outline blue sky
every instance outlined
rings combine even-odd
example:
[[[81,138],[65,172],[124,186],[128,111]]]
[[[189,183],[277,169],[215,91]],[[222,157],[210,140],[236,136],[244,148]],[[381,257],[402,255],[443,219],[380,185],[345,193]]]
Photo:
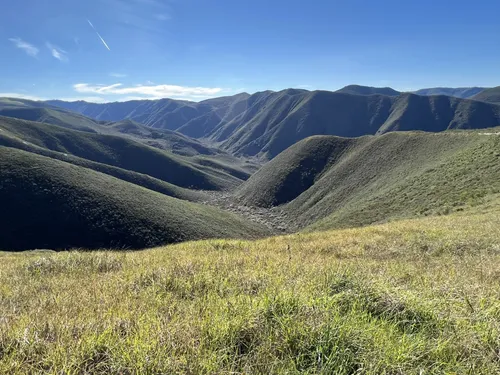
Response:
[[[198,100],[245,91],[278,90],[290,87],[333,90],[352,83],[374,86],[390,86],[400,90],[411,90],[425,87],[500,86],[500,1],[426,0],[413,1],[393,0],[309,0],[61,0],[0,0],[0,96],[23,96],[28,98],[103,101],[166,97]]]

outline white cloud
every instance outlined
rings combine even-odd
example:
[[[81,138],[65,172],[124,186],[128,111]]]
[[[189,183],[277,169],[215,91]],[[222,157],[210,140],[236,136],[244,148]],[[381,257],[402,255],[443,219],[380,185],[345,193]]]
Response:
[[[49,50],[54,58],[58,59],[59,61],[66,62],[68,61],[67,52],[60,48],[56,46],[51,44],[52,43],[47,42],[46,45]]]
[[[35,46],[31,44],[26,42],[19,38],[11,38],[8,40],[15,44],[16,47],[23,50],[24,51],[30,56],[35,57],[39,54],[39,49],[35,47]]]
[[[127,77],[127,74],[117,73],[111,72],[113,73],[108,74],[112,77],[119,78],[123,78]]]
[[[175,98],[180,99],[201,100],[219,95],[226,90],[220,88],[190,87],[171,85],[148,85],[124,86],[120,83],[106,86],[107,85],[95,85],[84,83],[78,83],[73,86],[76,91],[80,93],[87,93],[102,95],[118,95],[135,96],[140,95],[145,97],[143,99]]]

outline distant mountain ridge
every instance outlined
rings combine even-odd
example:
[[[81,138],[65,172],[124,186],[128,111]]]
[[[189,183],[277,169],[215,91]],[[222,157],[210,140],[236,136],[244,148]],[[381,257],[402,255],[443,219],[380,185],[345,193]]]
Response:
[[[334,92],[351,94],[356,95],[377,95],[397,96],[401,94],[401,92],[395,90],[389,87],[372,87],[357,85],[348,85]]]
[[[428,96],[433,95],[443,95],[456,97],[465,99],[472,98],[486,89],[487,88],[481,87],[472,87],[454,88],[439,87],[435,88],[427,88],[418,90],[413,93],[420,95]]]
[[[492,88],[486,89],[477,94],[472,97],[472,99],[482,101],[488,102],[489,103],[500,104],[500,86],[496,87]]]
[[[390,131],[417,130],[437,132],[449,129],[468,129],[494,127],[500,124],[500,105],[441,95],[424,96],[408,93],[400,93],[389,88],[374,88],[351,85],[337,92],[290,89],[277,92],[265,91],[249,95],[244,93],[229,97],[206,100],[198,103],[164,99],[156,101],[138,101],[107,104],[48,102],[52,105],[60,105],[68,109],[81,111],[85,115],[99,114],[97,119],[112,118],[123,116],[155,128],[168,129],[214,144],[232,154],[271,159],[296,142],[313,135],[335,135],[345,137],[356,137],[364,135],[383,134]]]

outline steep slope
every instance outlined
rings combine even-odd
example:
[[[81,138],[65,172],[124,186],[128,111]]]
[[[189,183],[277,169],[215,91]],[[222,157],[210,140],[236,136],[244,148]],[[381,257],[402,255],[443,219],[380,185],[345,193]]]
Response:
[[[471,98],[486,89],[482,87],[471,87],[453,88],[437,87],[435,88],[427,88],[418,90],[413,93],[420,95],[426,96],[437,95],[442,95],[456,97],[466,99]]]
[[[498,106],[472,100],[462,99],[445,96],[422,96],[411,94],[403,94],[395,99],[389,116],[377,132],[377,134],[383,134],[392,131],[397,131],[420,130],[432,132],[438,132],[450,129],[475,129],[492,127],[500,125],[500,106]]]
[[[310,225],[316,229],[364,225],[396,218],[444,213],[466,209],[482,202],[490,196],[500,192],[500,137],[493,132],[469,131],[435,133],[391,133],[376,137],[370,136],[353,139],[324,136],[311,137],[296,144],[268,163],[245,183],[237,192],[237,197],[246,204],[267,207],[283,204],[280,209],[295,219],[301,228]]]
[[[396,97],[377,95],[364,96],[322,91],[310,92],[298,92],[288,90],[278,93],[270,93],[264,99],[265,104],[257,103],[231,122],[219,128],[210,138],[221,143],[223,148],[236,154],[257,156],[270,159],[300,140],[313,135],[335,135],[345,137],[355,137],[372,134],[383,134],[390,131],[403,130],[422,130],[435,132],[451,129],[467,129],[493,127],[500,124],[500,106],[469,100],[440,96],[425,97],[407,93]]]
[[[296,142],[313,135],[335,135],[345,137],[355,137],[366,135],[383,134],[390,131],[407,130],[422,130],[435,132],[451,129],[471,129],[492,127],[500,125],[500,106],[492,104],[446,96],[425,96],[408,93],[399,94],[391,89],[381,89],[358,86],[349,86],[340,92],[312,91],[289,89],[278,92],[269,91],[259,92],[249,96],[245,94],[197,103],[185,103],[172,109],[168,107],[143,118],[134,116],[134,120],[153,127],[174,130],[207,143],[213,144],[234,155],[258,158],[264,160],[271,159]],[[153,105],[147,101],[144,106]]]
[[[207,167],[201,164],[197,165],[176,155],[150,147],[126,138],[99,134],[80,132],[51,125],[19,120],[0,116],[0,129],[2,134],[18,139],[25,143],[61,153],[68,154],[92,161],[113,166],[147,175],[181,187],[196,189],[212,190],[229,188],[240,184],[241,180],[223,171]]]
[[[214,237],[231,237],[246,238],[267,234],[266,230],[237,216],[209,207],[178,200],[91,170],[27,152],[0,146],[0,205],[2,209],[0,247],[4,250],[23,250],[36,248],[65,249],[77,247],[95,248],[140,248],[181,241]]]
[[[372,87],[356,85],[349,85],[335,91],[339,93],[344,93],[356,95],[374,95],[379,94],[377,95],[397,96],[401,94],[400,92],[393,89],[389,87]]]
[[[486,89],[478,94],[473,96],[472,99],[480,101],[488,102],[489,103],[500,104],[500,86],[492,88]]]

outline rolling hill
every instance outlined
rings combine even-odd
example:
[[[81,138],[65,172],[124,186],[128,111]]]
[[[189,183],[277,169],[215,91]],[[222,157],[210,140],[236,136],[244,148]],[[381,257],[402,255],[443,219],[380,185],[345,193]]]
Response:
[[[0,136],[9,138],[11,144],[30,145],[68,155],[72,155],[87,160],[116,167],[146,175],[181,187],[194,189],[213,190],[225,189],[236,186],[241,183],[240,178],[231,175],[231,170],[225,171],[194,162],[176,155],[147,146],[130,139],[118,136],[97,134],[77,131],[52,125],[20,120],[6,117],[0,117]],[[18,140],[12,144],[12,139]]]
[[[0,204],[2,208],[0,246],[1,250],[20,250],[40,248],[61,249],[84,247],[91,249],[104,248],[143,248],[162,244],[202,238],[225,237],[247,238],[267,234],[266,229],[232,214],[207,206],[187,202],[167,196],[92,170],[28,152],[0,146]]]
[[[487,102],[489,103],[500,104],[500,86],[492,88],[486,89],[478,94],[473,96],[472,99]]]
[[[133,120],[157,128],[170,129],[214,145],[234,155],[259,158],[263,160],[271,159],[296,142],[313,135],[335,135],[345,137],[356,137],[364,135],[383,134],[390,131],[411,130],[421,130],[437,132],[449,129],[469,129],[493,127],[500,125],[500,106],[448,96],[424,96],[408,93],[399,94],[391,89],[381,89],[358,86],[349,86],[342,92],[313,91],[290,89],[278,92],[266,91],[251,95],[241,94],[233,97],[214,99],[197,103],[167,104],[156,112],[148,112],[160,104],[156,102],[143,102],[143,108],[137,102]],[[122,103],[96,104],[100,108],[111,108],[115,105],[124,106],[123,102]],[[148,110],[143,115],[139,115],[140,109]],[[381,91],[390,95],[380,95]]]
[[[263,167],[238,189],[236,195],[244,204],[264,207],[278,206],[297,222],[300,228],[321,229],[366,225],[399,218],[440,214],[464,210],[485,202],[488,198],[500,193],[500,137],[496,132],[466,131],[437,133],[396,132],[374,137],[370,136],[349,139],[330,136],[317,136],[308,138],[291,147]]]
[[[100,128],[99,124],[95,121],[78,113],[51,106],[44,102],[40,102],[22,99],[4,98],[0,98],[0,116],[11,117],[32,121],[52,124],[76,130],[91,132],[99,132]]]

